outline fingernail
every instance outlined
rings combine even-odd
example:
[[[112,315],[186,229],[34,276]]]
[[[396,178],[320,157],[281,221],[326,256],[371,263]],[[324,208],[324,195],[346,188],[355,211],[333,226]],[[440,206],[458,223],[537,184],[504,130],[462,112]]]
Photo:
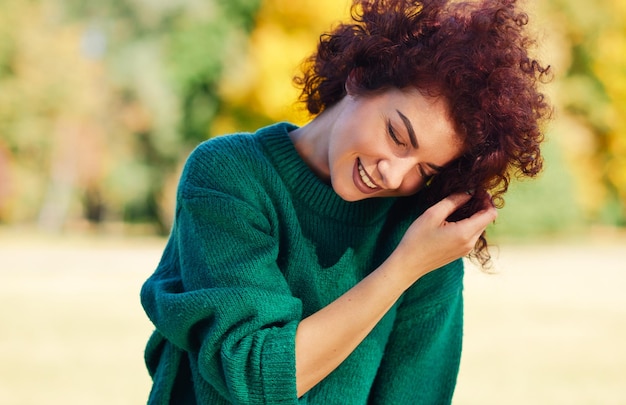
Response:
[[[466,193],[466,194],[471,195],[475,194],[474,193],[474,189],[469,189],[471,190],[467,190]]]

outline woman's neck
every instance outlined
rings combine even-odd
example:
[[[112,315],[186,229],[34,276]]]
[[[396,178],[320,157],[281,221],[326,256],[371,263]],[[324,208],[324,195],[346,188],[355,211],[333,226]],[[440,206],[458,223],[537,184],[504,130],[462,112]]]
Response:
[[[330,179],[329,161],[328,159],[330,139],[332,135],[335,119],[341,107],[342,102],[340,101],[315,117],[307,124],[295,130],[291,131],[289,135],[294,146],[300,156],[317,176],[328,183]]]

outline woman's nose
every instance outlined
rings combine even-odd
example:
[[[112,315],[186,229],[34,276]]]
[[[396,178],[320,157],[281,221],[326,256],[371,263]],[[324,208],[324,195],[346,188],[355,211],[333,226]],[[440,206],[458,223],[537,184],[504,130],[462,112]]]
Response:
[[[394,190],[399,189],[409,174],[415,170],[416,163],[411,159],[407,159],[395,158],[397,159],[382,160],[379,162],[378,169],[381,175],[383,186],[387,189]]]

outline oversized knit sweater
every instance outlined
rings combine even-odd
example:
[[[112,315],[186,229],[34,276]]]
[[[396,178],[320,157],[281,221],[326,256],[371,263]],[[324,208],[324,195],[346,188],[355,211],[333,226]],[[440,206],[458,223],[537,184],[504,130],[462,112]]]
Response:
[[[295,332],[300,321],[335,300],[382,263],[395,248],[410,223],[423,211],[419,196],[399,198],[374,198],[347,203],[313,173],[297,153],[287,133],[295,126],[282,122],[249,134],[238,134],[214,138],[198,146],[188,159],[179,184],[175,221],[159,266],[140,291],[143,307],[156,328],[146,347],[145,358],[153,383],[149,404],[343,404],[445,404],[451,401],[459,366],[462,336],[462,260],[458,260],[421,278],[405,293],[350,356],[326,378],[298,400],[295,381]]]

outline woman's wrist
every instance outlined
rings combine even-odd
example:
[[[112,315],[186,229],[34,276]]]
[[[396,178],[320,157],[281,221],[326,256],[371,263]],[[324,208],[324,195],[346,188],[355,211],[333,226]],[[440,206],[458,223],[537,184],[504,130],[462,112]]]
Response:
[[[398,290],[401,290],[401,294],[409,288],[420,278],[427,273],[427,269],[421,269],[417,262],[408,262],[405,257],[396,251],[385,260],[381,266],[375,270],[385,282],[385,284]]]

